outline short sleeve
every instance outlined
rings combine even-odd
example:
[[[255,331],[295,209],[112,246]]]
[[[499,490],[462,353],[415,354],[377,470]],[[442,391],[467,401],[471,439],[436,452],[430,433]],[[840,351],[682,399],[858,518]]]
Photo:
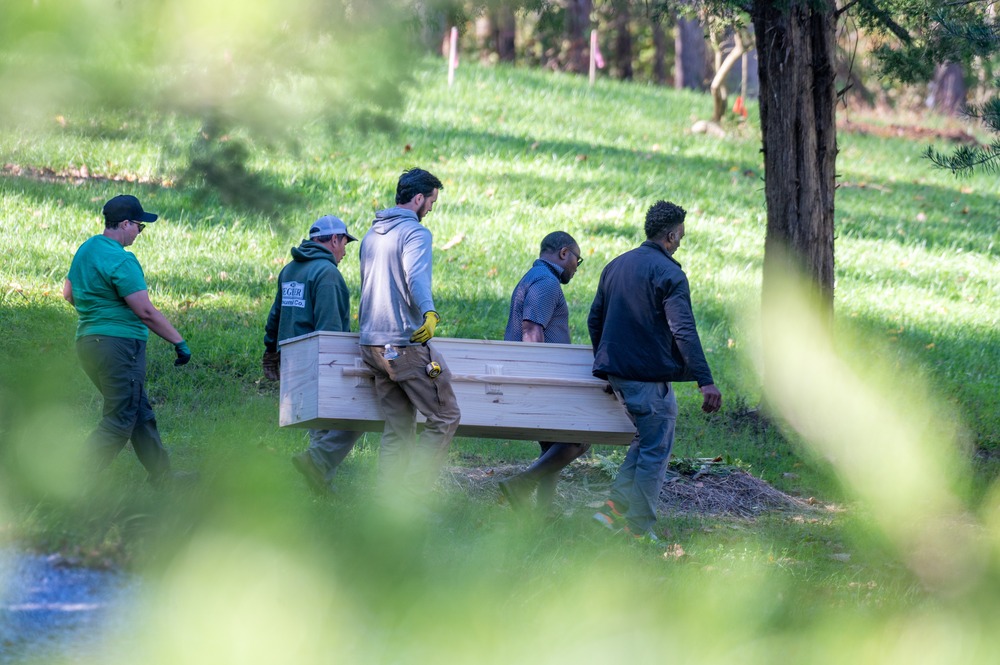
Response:
[[[548,327],[563,297],[561,287],[557,281],[547,279],[537,281],[530,286],[525,296],[522,315],[522,320],[532,321],[544,328]]]
[[[133,255],[128,254],[127,258],[112,270],[110,274],[112,284],[120,297],[124,298],[132,294],[140,291],[147,290],[147,286],[142,269],[137,259]]]

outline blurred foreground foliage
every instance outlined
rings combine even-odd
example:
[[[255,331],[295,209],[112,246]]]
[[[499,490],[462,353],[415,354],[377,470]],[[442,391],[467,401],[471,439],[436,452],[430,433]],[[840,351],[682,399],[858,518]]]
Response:
[[[173,178],[217,194],[224,203],[271,214],[287,199],[255,169],[252,154],[270,146],[296,147],[301,128],[312,125],[334,133],[346,127],[392,128],[409,82],[415,47],[412,11],[390,0],[363,0],[357,4],[334,0],[212,0],[140,1],[123,3],[116,0],[6,0],[0,29],[0,124],[54,126],[52,118],[78,118],[95,110],[125,113],[144,109],[195,120],[200,129],[178,140],[186,152],[186,166]]]

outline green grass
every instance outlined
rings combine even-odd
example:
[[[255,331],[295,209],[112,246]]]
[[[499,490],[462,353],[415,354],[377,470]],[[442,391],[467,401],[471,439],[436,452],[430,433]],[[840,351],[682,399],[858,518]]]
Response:
[[[974,615],[996,611],[992,457],[1000,446],[1000,247],[998,181],[990,175],[961,180],[930,169],[919,143],[843,134],[838,162],[836,327],[838,356],[912,423],[927,418],[926,433],[941,432],[940,478],[961,504],[949,513],[983,526],[966,550],[976,555],[956,578],[953,565],[922,567],[902,536],[886,525],[887,508],[850,460],[879,466],[875,478],[893,487],[923,447],[886,461],[874,448],[823,448],[804,436],[759,429],[739,413],[761,399],[759,301],[765,218],[756,115],[722,141],[687,131],[711,111],[711,99],[690,93],[552,74],[464,64],[452,89],[437,68],[422,72],[392,134],[301,128],[299,145],[254,153],[254,166],[294,201],[273,218],[161,183],[174,181],[197,125],[181,118],[112,113],[93,117],[65,112],[65,126],[0,133],[1,162],[61,172],[83,166],[106,179],[71,180],[0,176],[0,366],[0,434],[4,445],[0,492],[0,537],[157,573],[149,604],[188,610],[151,609],[150,630],[163,662],[226,660],[227,645],[241,643],[262,662],[280,646],[283,658],[308,662],[334,652],[358,661],[559,661],[633,658],[645,662],[669,653],[687,660],[772,662],[777,653],[799,660],[902,660],[909,655],[952,657],[960,639],[972,645],[962,661],[976,661],[997,638]],[[687,235],[678,256],[689,276],[702,338],[727,407],[716,417],[703,416],[695,387],[681,386],[676,455],[694,457],[728,455],[780,489],[837,505],[841,510],[796,518],[778,513],[752,521],[686,516],[664,517],[670,536],[663,548],[634,547],[594,531],[587,506],[563,504],[569,514],[553,525],[522,524],[491,499],[448,485],[440,508],[445,520],[425,528],[388,522],[368,507],[377,458],[377,437],[369,434],[342,468],[340,497],[317,501],[305,494],[287,458],[306,444],[302,430],[278,430],[275,389],[260,382],[261,331],[281,266],[314,217],[333,212],[361,234],[376,208],[389,205],[398,172],[414,164],[428,168],[446,183],[437,207],[426,220],[435,237],[435,293],[443,336],[502,338],[510,290],[533,259],[544,234],[562,228],[577,237],[586,261],[566,290],[575,343],[587,343],[586,314],[603,265],[640,242],[644,210],[661,197],[688,209]],[[116,461],[102,488],[84,492],[72,461],[97,418],[99,399],[73,357],[74,314],[59,294],[74,249],[100,228],[99,206],[117,192],[133,193],[162,217],[131,247],[144,267],[154,300],[189,341],[195,360],[174,369],[170,345],[151,339],[148,386],[176,467],[202,470],[203,486],[189,495],[158,495],[144,486],[142,469],[129,454]],[[531,459],[534,443],[459,439],[453,444],[451,464],[493,465]],[[357,307],[358,257],[350,252],[341,266]],[[965,445],[983,449],[977,466]]]

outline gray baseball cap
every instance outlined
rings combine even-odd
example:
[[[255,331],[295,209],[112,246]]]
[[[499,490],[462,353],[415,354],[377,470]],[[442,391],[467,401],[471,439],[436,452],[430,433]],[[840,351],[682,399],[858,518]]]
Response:
[[[326,215],[317,219],[312,225],[309,231],[309,235],[310,239],[318,237],[336,235],[345,235],[349,241],[355,241],[358,239],[349,233],[345,224],[342,220],[337,217],[330,215]]]

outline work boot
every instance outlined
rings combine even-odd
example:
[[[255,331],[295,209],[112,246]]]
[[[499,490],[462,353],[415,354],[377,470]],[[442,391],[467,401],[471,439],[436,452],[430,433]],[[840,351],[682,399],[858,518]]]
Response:
[[[512,509],[516,511],[521,511],[527,509],[532,491],[537,483],[525,472],[518,475],[499,482],[498,487]]]
[[[311,491],[320,496],[324,496],[330,494],[330,488],[326,481],[324,474],[318,467],[308,451],[303,452],[292,456],[291,460],[294,467],[304,478]]]
[[[536,498],[536,510],[541,515],[549,515],[552,511],[559,475],[559,471],[546,475],[540,478],[537,485]]]

